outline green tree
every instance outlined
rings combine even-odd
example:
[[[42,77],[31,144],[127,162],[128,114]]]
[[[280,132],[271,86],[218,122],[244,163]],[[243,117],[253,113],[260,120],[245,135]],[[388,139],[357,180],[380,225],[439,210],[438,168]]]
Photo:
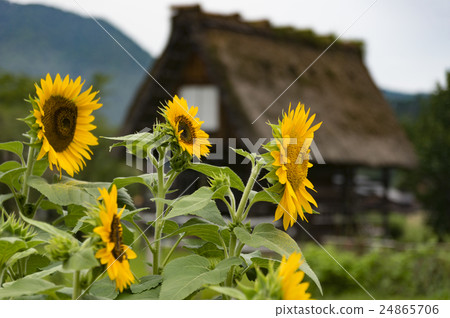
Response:
[[[417,196],[429,211],[429,221],[441,239],[450,233],[450,171],[449,167],[450,157],[450,73],[446,73],[446,82],[444,87],[438,85],[436,91],[431,95],[429,101],[422,106],[421,112],[416,122],[408,129],[416,148],[419,160],[419,166],[414,175]]]
[[[27,127],[24,123],[15,119],[26,117],[31,109],[30,105],[23,100],[35,91],[34,84],[36,80],[25,75],[21,75],[6,73],[0,73],[0,128],[1,126],[0,142],[14,140],[20,137],[22,133],[26,131]]]

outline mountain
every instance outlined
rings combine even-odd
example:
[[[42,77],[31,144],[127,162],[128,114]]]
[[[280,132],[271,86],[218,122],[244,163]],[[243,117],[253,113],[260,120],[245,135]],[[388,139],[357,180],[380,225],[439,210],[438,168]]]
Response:
[[[416,119],[420,112],[421,105],[429,99],[430,94],[421,93],[415,94],[410,94],[402,93],[384,89],[381,89],[382,93],[387,101],[389,102],[393,109],[399,119]]]
[[[100,96],[104,106],[100,109],[101,113],[106,116],[109,122],[116,126],[120,125],[125,116],[126,110],[139,84],[145,75],[144,71],[91,19],[57,9],[41,5],[20,5],[0,0],[0,72],[22,73],[34,78],[39,79],[49,73],[53,76],[59,73],[63,76],[69,73],[72,78],[80,76],[87,81],[85,86],[107,79]],[[154,59],[138,45],[116,28],[104,20],[98,19],[99,23],[143,66],[148,69]]]

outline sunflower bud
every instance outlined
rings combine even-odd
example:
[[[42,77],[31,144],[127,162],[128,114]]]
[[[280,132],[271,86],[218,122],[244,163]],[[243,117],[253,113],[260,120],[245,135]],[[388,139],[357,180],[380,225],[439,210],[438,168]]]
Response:
[[[231,184],[229,176],[222,173],[221,173],[217,175],[213,175],[208,181],[210,185],[210,188],[214,194],[212,199],[221,199],[223,200],[226,196],[230,195],[230,188]]]
[[[30,241],[37,233],[29,226],[31,225],[24,223],[21,219],[16,219],[14,215],[6,216],[5,220],[0,217],[0,237],[17,236],[21,238],[26,241]]]
[[[64,261],[70,258],[71,255],[78,251],[79,247],[75,241],[63,236],[53,236],[50,240],[48,245],[45,248],[49,254],[51,259],[55,261]]]
[[[265,269],[266,275],[260,268],[256,268],[256,277],[254,285],[252,288],[243,285],[238,283],[240,289],[245,295],[248,300],[265,300],[269,299],[274,300],[279,300],[283,299],[282,289],[281,282],[278,276],[278,272],[274,268],[274,263],[270,262],[267,269]]]

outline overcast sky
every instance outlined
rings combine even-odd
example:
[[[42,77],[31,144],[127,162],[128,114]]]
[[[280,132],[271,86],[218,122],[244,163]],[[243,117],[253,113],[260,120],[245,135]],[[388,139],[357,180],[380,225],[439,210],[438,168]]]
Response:
[[[170,32],[170,5],[200,3],[204,10],[216,13],[240,13],[242,17],[249,20],[267,19],[277,26],[288,25],[300,28],[310,28],[321,34],[332,33],[338,35],[344,32],[343,39],[362,39],[365,43],[366,53],[365,60],[371,74],[378,85],[383,88],[411,93],[433,91],[437,82],[444,83],[444,75],[446,70],[450,71],[450,1],[446,0],[288,0],[267,1],[255,0],[199,0],[195,1],[173,0],[150,1],[146,0],[9,0],[18,3],[38,3],[56,7],[85,16],[89,14],[105,19],[134,40],[142,47],[154,56],[158,56],[164,48]],[[356,19],[358,21],[345,31]]]

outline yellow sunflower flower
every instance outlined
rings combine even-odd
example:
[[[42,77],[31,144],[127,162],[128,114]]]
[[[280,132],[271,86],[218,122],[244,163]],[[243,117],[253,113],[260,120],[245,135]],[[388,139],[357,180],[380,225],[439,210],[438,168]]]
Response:
[[[277,139],[277,150],[271,151],[271,155],[274,159],[273,166],[276,170],[276,175],[279,181],[283,186],[283,194],[275,213],[275,221],[279,219],[283,216],[283,225],[285,230],[294,224],[297,219],[298,214],[302,220],[307,220],[303,212],[313,213],[310,203],[314,204],[317,208],[317,203],[311,195],[306,189],[306,187],[315,191],[313,185],[307,178],[308,168],[313,167],[309,160],[309,148],[314,136],[314,132],[321,126],[321,123],[311,127],[315,114],[308,119],[310,109],[306,112],[303,104],[299,103],[295,110],[291,110],[291,105],[289,108],[288,113],[284,113],[283,119],[280,125],[281,141]]]
[[[38,132],[38,139],[42,141],[42,146],[37,158],[40,159],[46,154],[48,154],[49,165],[52,170],[54,164],[61,175],[61,169],[63,169],[71,176],[81,170],[85,164],[84,158],[89,159],[92,152],[88,147],[98,144],[97,139],[90,131],[97,127],[91,124],[95,117],[91,115],[92,111],[101,107],[103,105],[98,103],[99,99],[94,99],[98,92],[91,93],[92,87],[80,94],[83,84],[79,76],[74,82],[67,74],[63,81],[58,73],[53,81],[48,73],[45,80],[41,78],[41,88],[35,83],[37,96],[35,101],[38,106],[34,111],[34,116],[40,128]]]
[[[134,277],[130,269],[129,260],[136,258],[136,254],[127,246],[123,244],[122,227],[120,220],[124,207],[118,214],[117,197],[117,189],[114,184],[110,193],[105,189],[99,189],[103,202],[100,206],[100,217],[102,225],[94,229],[94,232],[100,235],[107,247],[98,250],[95,256],[100,259],[101,264],[107,264],[107,272],[111,280],[115,280],[117,289],[121,292],[129,285],[134,282]]]
[[[167,105],[163,110],[163,114],[169,122],[174,131],[179,144],[183,150],[188,152],[191,156],[194,155],[198,158],[202,156],[207,156],[209,152],[210,143],[208,139],[209,135],[202,130],[200,125],[204,122],[199,120],[201,119],[195,117],[198,111],[198,107],[193,106],[189,108],[186,99],[175,96],[173,101],[169,101]]]
[[[298,269],[303,262],[301,259],[301,254],[295,252],[290,255],[288,259],[283,255],[282,261],[278,269],[278,275],[281,281],[281,285],[282,293],[283,300],[307,300],[311,298],[311,294],[306,292],[309,286],[308,282],[302,282],[304,276],[304,272]]]

